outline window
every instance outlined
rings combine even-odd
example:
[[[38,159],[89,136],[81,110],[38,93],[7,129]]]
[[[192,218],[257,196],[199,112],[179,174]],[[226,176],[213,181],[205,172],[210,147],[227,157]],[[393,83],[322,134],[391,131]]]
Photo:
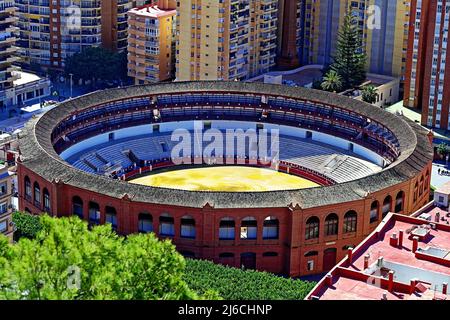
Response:
[[[117,213],[115,208],[113,207],[106,206],[105,211],[105,222],[111,224],[113,230],[117,230]]]
[[[89,202],[89,219],[90,223],[97,224],[101,223],[100,222],[100,208],[98,204],[94,202]]]
[[[195,239],[196,236],[195,221],[191,216],[183,216],[181,219],[181,236],[182,238],[186,238]]]
[[[7,192],[7,182],[4,182],[0,184],[0,196],[2,196],[6,194]]]
[[[32,194],[31,188],[31,184],[30,180],[27,175],[25,178],[25,196],[27,200],[31,200]]]
[[[159,229],[159,234],[162,236],[167,236],[172,237],[175,235],[174,226],[174,221],[173,217],[168,214],[164,214],[160,216],[159,220],[160,224]]]
[[[243,239],[252,240],[257,238],[257,222],[255,218],[253,217],[247,217],[242,220],[240,231],[240,238]]]
[[[278,253],[276,252],[264,252],[263,255],[263,257],[277,257],[278,255]]]
[[[309,271],[313,271],[314,269],[314,260],[309,260],[307,263],[307,270]]]
[[[378,217],[379,203],[378,201],[373,201],[371,205],[370,216],[370,223],[372,223],[376,221],[378,221]]]
[[[278,239],[279,235],[279,222],[277,218],[269,216],[270,217],[265,218],[263,225],[263,239]]]
[[[1,203],[0,206],[0,214],[4,214],[7,213],[8,209],[8,204],[6,201],[5,203]]]
[[[234,240],[235,236],[235,223],[233,219],[231,218],[224,218],[220,220],[219,231],[219,239],[222,240]]]
[[[383,202],[382,215],[383,219],[391,210],[392,197],[391,196],[387,196]]]
[[[72,214],[77,216],[81,219],[83,219],[83,202],[80,197],[76,196],[72,198]]]
[[[354,210],[347,212],[344,217],[344,233],[347,233],[356,232],[357,224],[357,214]]]
[[[333,213],[328,215],[325,221],[325,234],[326,236],[337,235],[338,233],[338,218],[337,214]]]
[[[397,194],[396,199],[395,208],[395,212],[398,213],[402,211],[403,211],[404,196],[404,192],[402,191],[401,191]]]
[[[232,253],[224,252],[226,253],[221,253],[219,254],[219,258],[234,258],[234,254]]]
[[[0,233],[2,233],[6,231],[7,229],[7,220],[3,220],[5,221],[1,221],[0,224]]]
[[[142,233],[148,233],[153,231],[153,222],[152,217],[150,214],[146,213],[140,213],[138,217],[138,231]]]
[[[306,224],[305,233],[305,239],[307,240],[319,238],[319,226],[320,222],[319,218],[315,217],[311,217],[307,220]]]
[[[36,207],[40,207],[41,205],[41,198],[40,187],[38,183],[36,181],[34,184],[34,203]]]
[[[51,209],[50,200],[50,196],[48,191],[47,188],[44,188],[43,192],[44,198],[44,210],[48,213],[50,213],[50,207]]]

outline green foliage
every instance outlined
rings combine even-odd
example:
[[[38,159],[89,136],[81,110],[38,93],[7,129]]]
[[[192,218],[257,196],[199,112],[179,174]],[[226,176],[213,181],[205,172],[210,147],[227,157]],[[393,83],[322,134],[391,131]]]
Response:
[[[115,53],[101,47],[89,47],[79,53],[77,53],[67,59],[65,70],[66,77],[73,73],[73,79],[75,82],[80,79],[98,81],[96,80],[109,81],[120,79],[126,80],[127,76],[127,57],[126,53]]]
[[[448,145],[444,142],[442,142],[437,148],[437,152],[441,155],[446,156],[450,151],[450,149]]]
[[[191,289],[195,290],[199,294],[203,294],[209,290],[217,291],[225,300],[278,300],[294,300],[303,299],[312,289],[316,284],[313,282],[308,282],[279,277],[269,273],[249,270],[243,270],[215,264],[208,261],[187,259],[186,264],[185,279]]]
[[[377,91],[378,91],[376,87],[372,85],[368,85],[364,87],[362,91],[362,97],[363,101],[371,104],[375,103],[377,100],[377,95],[378,95]]]
[[[42,231],[38,232],[35,239],[22,238],[15,245],[7,245],[4,237],[0,235],[0,299],[193,299],[199,297],[188,288],[183,279],[183,272],[185,265],[183,257],[176,252],[174,246],[168,241],[160,241],[152,234],[132,235],[126,238],[118,236],[111,228],[110,224],[94,227],[90,232],[86,223],[76,217],[55,219],[48,216],[41,216]]]
[[[335,71],[331,70],[324,76],[323,81],[321,84],[321,88],[326,91],[333,92],[339,92],[342,88],[342,79],[340,75]]]
[[[23,212],[14,212],[12,216],[13,217],[13,221],[16,227],[16,231],[14,233],[14,240],[16,241],[23,237],[30,239],[36,238],[38,232],[42,229],[42,227],[39,216],[34,216],[30,214]]]
[[[367,57],[362,48],[362,38],[358,24],[354,16],[349,12],[345,17],[342,27],[338,34],[336,53],[330,68],[339,74],[342,78],[342,89],[345,90],[353,88],[361,84],[366,78],[365,66]]]

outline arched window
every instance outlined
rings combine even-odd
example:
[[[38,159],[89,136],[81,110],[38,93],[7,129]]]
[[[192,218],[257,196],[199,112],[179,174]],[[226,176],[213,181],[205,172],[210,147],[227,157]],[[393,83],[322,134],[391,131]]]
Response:
[[[418,198],[418,182],[416,181],[414,188],[413,201],[416,202]]]
[[[332,213],[326,217],[325,224],[325,234],[326,236],[337,235],[338,233],[338,221],[339,219],[337,215],[338,214]]]
[[[226,217],[221,219],[219,227],[219,239],[222,240],[234,240],[235,238],[235,223],[233,219],[234,218],[230,218]]]
[[[90,203],[89,201],[89,219],[90,223],[95,224],[99,224],[100,222],[100,217],[101,213],[100,210],[100,206],[95,202],[91,201]]]
[[[77,196],[74,196],[72,199],[72,214],[77,216],[81,219],[83,219],[83,202],[81,198]]]
[[[344,233],[347,233],[356,232],[357,226],[357,214],[355,211],[351,210],[352,211],[348,211],[344,216]]]
[[[372,223],[378,221],[379,209],[379,202],[377,201],[373,201],[371,205],[370,214],[370,223]]]
[[[172,237],[175,235],[174,226],[174,218],[170,215],[166,213],[160,216],[159,220],[160,224],[159,229],[159,233],[161,236],[165,236]]]
[[[117,230],[117,213],[115,208],[114,207],[106,206],[105,209],[105,222],[111,224],[113,230]]]
[[[41,196],[40,187],[37,181],[36,183],[35,181],[34,186],[34,205],[37,207],[41,207]]]
[[[31,182],[28,176],[25,176],[25,198],[29,201],[31,201],[32,197],[32,193]]]
[[[422,176],[420,180],[419,189],[419,197],[422,196],[424,187],[424,177]]]
[[[242,219],[240,231],[240,238],[242,239],[253,240],[257,238],[257,222],[255,218],[253,217],[247,217],[243,219]]]
[[[51,210],[50,195],[48,190],[46,189],[48,188],[44,188],[43,190],[44,202],[44,211],[50,214]]]
[[[153,222],[152,215],[147,213],[140,213],[138,217],[138,231],[142,233],[148,233],[153,231]]]
[[[386,197],[383,202],[382,213],[382,214],[383,219],[391,210],[392,201],[392,197],[390,195]]]
[[[319,227],[320,221],[318,217],[313,216],[308,219],[306,223],[305,234],[305,239],[307,240],[319,238]]]
[[[186,238],[195,239],[196,236],[195,221],[192,216],[186,215],[181,218],[181,236],[182,238]]]
[[[278,239],[279,237],[279,222],[277,218],[272,216],[270,216],[265,218],[263,225],[263,239]]]
[[[399,191],[396,197],[395,208],[395,212],[398,213],[402,211],[403,211],[404,199],[404,193],[403,191]]]

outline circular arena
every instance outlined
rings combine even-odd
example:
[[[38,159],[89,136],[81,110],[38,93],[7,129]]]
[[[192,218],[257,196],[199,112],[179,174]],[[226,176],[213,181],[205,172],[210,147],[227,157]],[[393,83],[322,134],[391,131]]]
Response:
[[[230,82],[177,82],[173,83],[130,87],[96,92],[64,102],[41,116],[31,120],[19,137],[20,155],[18,161],[19,209],[36,214],[46,212],[55,216],[76,215],[92,224],[110,223],[119,234],[153,232],[161,238],[170,238],[182,254],[188,257],[207,259],[224,264],[295,276],[321,273],[330,269],[345,256],[348,248],[356,245],[374,230],[388,212],[410,214],[428,202],[432,158],[431,133],[414,123],[357,100],[316,90],[252,83]]]

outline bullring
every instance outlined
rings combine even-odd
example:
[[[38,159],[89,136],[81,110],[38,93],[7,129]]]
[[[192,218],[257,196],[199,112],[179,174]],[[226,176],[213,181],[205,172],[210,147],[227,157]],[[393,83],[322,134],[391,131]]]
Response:
[[[110,222],[119,234],[154,231],[161,238],[171,238],[178,250],[186,256],[206,259],[238,267],[242,266],[295,276],[319,273],[331,269],[347,252],[347,247],[354,247],[372,232],[389,211],[407,214],[415,211],[428,201],[433,152],[429,132],[416,124],[359,101],[333,94],[301,88],[238,82],[179,82],[173,83],[131,87],[95,92],[63,103],[41,116],[30,121],[20,137],[20,158],[18,162],[19,208],[37,214],[45,211],[56,216],[78,215],[92,224]],[[280,160],[277,166],[279,171],[297,175],[318,183],[321,187],[293,190],[250,192],[190,191],[131,184],[128,180],[159,168],[171,169],[171,161],[164,149],[171,146],[167,137],[171,130],[181,124],[191,130],[194,122],[222,130],[228,126],[240,125],[253,129],[280,128]],[[144,143],[162,143],[162,149],[155,154],[139,151],[140,139]],[[122,158],[118,161],[105,160],[105,155]],[[330,153],[329,157],[320,158],[321,153]],[[143,128],[148,129],[145,136],[140,135]],[[143,159],[147,153],[151,159]]]

